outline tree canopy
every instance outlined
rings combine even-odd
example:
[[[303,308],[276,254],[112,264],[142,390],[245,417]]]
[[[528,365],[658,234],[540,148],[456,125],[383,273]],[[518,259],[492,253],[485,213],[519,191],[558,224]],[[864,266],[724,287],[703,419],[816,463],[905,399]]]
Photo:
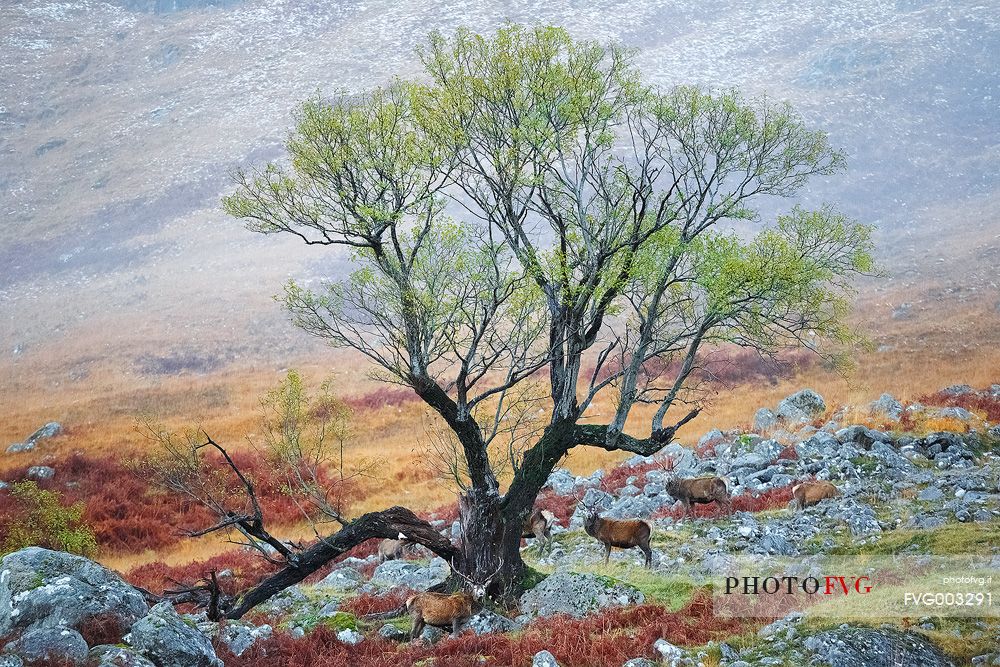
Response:
[[[560,28],[506,25],[487,37],[463,29],[450,36],[434,33],[420,52],[423,77],[396,81],[363,94],[313,98],[299,107],[284,161],[238,172],[236,192],[224,199],[225,210],[259,233],[293,233],[308,244],[348,246],[357,268],[349,277],[312,289],[290,282],[283,300],[295,324],[314,336],[367,355],[385,380],[409,386],[442,417],[458,443],[472,505],[495,505],[509,523],[524,515],[557,460],[577,444],[650,454],[669,442],[678,427],[698,414],[684,403],[686,387],[706,350],[727,343],[771,354],[804,343],[828,355],[853,337],[845,321],[852,277],[873,270],[871,230],[825,205],[813,211],[794,206],[771,222],[761,219],[761,205],[795,198],[811,178],[841,172],[845,157],[785,103],[689,86],[660,89],[645,84],[628,48],[575,39]],[[540,431],[513,454],[514,478],[502,496],[488,447],[539,380],[549,398]],[[614,397],[614,412],[605,424],[580,423],[586,410],[603,391]],[[656,405],[647,435],[626,434],[628,416],[641,403]]]

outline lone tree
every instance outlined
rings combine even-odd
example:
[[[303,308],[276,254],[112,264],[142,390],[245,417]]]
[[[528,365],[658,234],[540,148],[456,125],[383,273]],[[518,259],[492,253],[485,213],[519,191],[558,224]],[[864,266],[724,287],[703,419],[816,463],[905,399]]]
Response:
[[[787,105],[684,86],[662,90],[644,84],[628,49],[573,39],[563,29],[506,25],[489,37],[462,30],[450,37],[434,33],[419,54],[426,76],[414,81],[399,80],[361,95],[304,102],[287,145],[289,161],[237,173],[237,191],[224,199],[224,209],[258,233],[294,234],[310,245],[347,246],[358,269],[348,278],[313,291],[291,282],[283,301],[297,326],[337,347],[354,349],[369,358],[384,381],[408,385],[443,420],[459,454],[461,542],[423,540],[465,575],[480,579],[500,568],[495,592],[512,591],[523,567],[519,549],[522,523],[554,466],[575,446],[652,455],[671,441],[678,428],[696,416],[687,391],[706,350],[729,344],[770,354],[805,343],[825,353],[852,338],[843,321],[852,277],[872,270],[870,230],[825,207],[810,211],[795,207],[769,225],[760,224],[759,206],[794,197],[813,176],[835,174],[845,163],[822,132],[811,130]],[[545,424],[510,452],[511,477],[504,489],[494,452],[533,382],[546,383]],[[319,544],[339,544],[395,530],[357,531],[358,518]],[[631,435],[625,427],[637,403],[655,405],[649,427]],[[613,413],[601,424],[587,418],[587,409],[604,392],[613,397]],[[291,561],[280,582],[301,577],[302,561]]]

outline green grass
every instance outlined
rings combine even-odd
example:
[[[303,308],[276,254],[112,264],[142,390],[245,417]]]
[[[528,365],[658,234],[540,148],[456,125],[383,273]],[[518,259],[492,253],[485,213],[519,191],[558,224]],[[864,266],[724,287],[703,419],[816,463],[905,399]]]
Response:
[[[914,553],[940,555],[973,554],[991,555],[1000,552],[1000,523],[995,522],[987,523],[962,523],[950,524],[926,530],[899,529],[885,533],[878,541],[860,545],[848,543],[838,545],[830,553],[834,555],[887,555],[903,553]]]

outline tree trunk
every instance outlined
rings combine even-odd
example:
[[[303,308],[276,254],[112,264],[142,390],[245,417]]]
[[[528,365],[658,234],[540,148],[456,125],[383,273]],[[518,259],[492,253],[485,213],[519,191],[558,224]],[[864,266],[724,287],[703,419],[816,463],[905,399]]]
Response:
[[[459,497],[460,523],[463,536],[459,548],[461,559],[456,565],[456,570],[466,577],[476,582],[489,583],[490,594],[497,598],[508,599],[517,594],[517,585],[520,581],[523,568],[519,547],[520,537],[520,525],[515,528],[508,524],[501,510],[501,499],[498,494],[478,491],[473,489]]]
[[[520,595],[525,565],[520,552],[523,523],[531,512],[538,494],[548,478],[553,468],[571,446],[567,439],[573,428],[558,424],[548,427],[536,444],[526,453],[505,496],[473,489],[459,497],[459,504],[462,542],[459,546],[462,562],[455,567],[465,576],[479,582],[490,579],[489,593],[496,599],[510,601]]]

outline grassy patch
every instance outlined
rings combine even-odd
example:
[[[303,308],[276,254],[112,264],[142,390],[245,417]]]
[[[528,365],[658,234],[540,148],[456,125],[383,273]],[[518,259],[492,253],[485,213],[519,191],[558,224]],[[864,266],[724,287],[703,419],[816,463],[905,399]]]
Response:
[[[915,530],[901,529],[885,533],[879,541],[866,544],[843,544],[834,548],[831,553],[837,555],[888,555],[902,553],[915,553],[939,555],[970,554],[981,554],[986,555],[1000,552],[1000,526],[996,521],[987,523],[964,523],[950,524],[927,530]]]

